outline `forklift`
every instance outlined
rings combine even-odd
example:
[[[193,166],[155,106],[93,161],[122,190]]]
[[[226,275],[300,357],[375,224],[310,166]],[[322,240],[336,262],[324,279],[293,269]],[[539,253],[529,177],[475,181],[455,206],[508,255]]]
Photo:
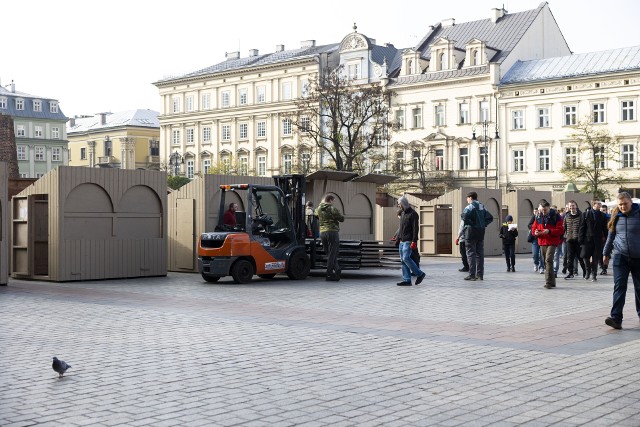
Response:
[[[305,250],[306,227],[304,219],[305,191],[305,176],[300,174],[292,175],[274,176],[274,185],[239,184],[221,185],[221,192],[218,222],[213,232],[202,233],[198,240],[197,252],[198,256],[198,268],[204,280],[208,282],[216,282],[222,277],[231,275],[235,283],[249,283],[254,275],[266,279],[272,279],[277,273],[286,273],[291,280],[302,280],[308,276],[311,266],[310,259]],[[228,192],[234,192],[244,202],[245,212],[235,211],[236,225],[225,225],[223,220]]]

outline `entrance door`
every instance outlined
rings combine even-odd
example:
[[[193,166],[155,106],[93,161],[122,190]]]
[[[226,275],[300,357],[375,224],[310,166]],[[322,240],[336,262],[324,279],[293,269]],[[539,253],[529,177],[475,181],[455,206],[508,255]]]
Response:
[[[195,199],[177,199],[177,211],[176,237],[175,254],[176,268],[190,270],[194,270],[195,254],[194,223],[194,210]]]
[[[48,252],[49,234],[48,224],[49,226],[48,209],[48,195],[35,195],[29,197],[31,202],[31,211],[32,215],[30,219],[31,227],[33,234],[33,257],[32,259],[34,267],[33,274],[39,276],[49,276]]]
[[[451,206],[436,207],[435,223],[436,243],[436,254],[452,254],[452,210]]]

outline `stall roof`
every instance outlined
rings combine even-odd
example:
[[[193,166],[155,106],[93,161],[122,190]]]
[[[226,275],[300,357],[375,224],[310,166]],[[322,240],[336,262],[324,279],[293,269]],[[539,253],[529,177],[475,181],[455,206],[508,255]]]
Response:
[[[354,172],[339,171],[331,170],[320,170],[306,176],[306,181],[321,180],[348,181],[358,176],[358,174]]]
[[[392,175],[373,173],[369,173],[369,174],[359,177],[354,178],[353,181],[364,182],[369,182],[374,183],[380,185],[386,184],[395,180],[399,177]]]

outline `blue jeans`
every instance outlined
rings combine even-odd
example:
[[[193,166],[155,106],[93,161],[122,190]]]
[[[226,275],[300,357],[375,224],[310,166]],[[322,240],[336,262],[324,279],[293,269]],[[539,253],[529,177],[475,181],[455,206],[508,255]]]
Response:
[[[399,247],[399,253],[401,261],[403,279],[406,283],[411,281],[411,275],[419,276],[424,274],[411,258],[411,254],[412,250],[410,246],[412,242],[400,242]]]
[[[556,275],[558,271],[560,264],[560,258],[563,254],[563,249],[564,243],[563,243],[559,245],[558,245],[555,252],[554,259],[554,266],[553,270]]]
[[[613,265],[614,284],[613,301],[613,305],[611,311],[611,317],[621,323],[623,318],[623,309],[625,302],[629,274],[631,274],[635,292],[635,296],[636,310],[639,317],[640,315],[640,259],[632,258],[618,254],[614,254],[612,259]]]
[[[484,271],[484,240],[465,240],[466,249],[469,266],[469,276],[483,277]]]
[[[536,239],[535,237],[532,243],[532,253],[534,266],[538,269],[539,268],[543,268],[544,270],[544,260],[541,256],[540,246],[539,246],[537,237]]]

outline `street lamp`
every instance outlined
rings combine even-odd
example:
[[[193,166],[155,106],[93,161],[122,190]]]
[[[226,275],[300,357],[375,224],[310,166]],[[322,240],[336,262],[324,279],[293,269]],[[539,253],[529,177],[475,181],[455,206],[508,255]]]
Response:
[[[481,123],[482,129],[482,133],[481,137],[484,144],[483,150],[484,168],[484,186],[486,190],[488,186],[487,180],[488,180],[487,174],[488,172],[488,161],[489,159],[488,154],[489,126],[491,123],[486,120]],[[499,140],[499,136],[497,124],[495,126],[495,136],[494,140],[497,142]],[[472,140],[476,141],[476,126],[474,125],[472,129],[473,135]]]
[[[176,151],[170,155],[170,165],[173,166],[174,176],[178,176],[179,174],[181,165],[184,163],[184,157]]]

